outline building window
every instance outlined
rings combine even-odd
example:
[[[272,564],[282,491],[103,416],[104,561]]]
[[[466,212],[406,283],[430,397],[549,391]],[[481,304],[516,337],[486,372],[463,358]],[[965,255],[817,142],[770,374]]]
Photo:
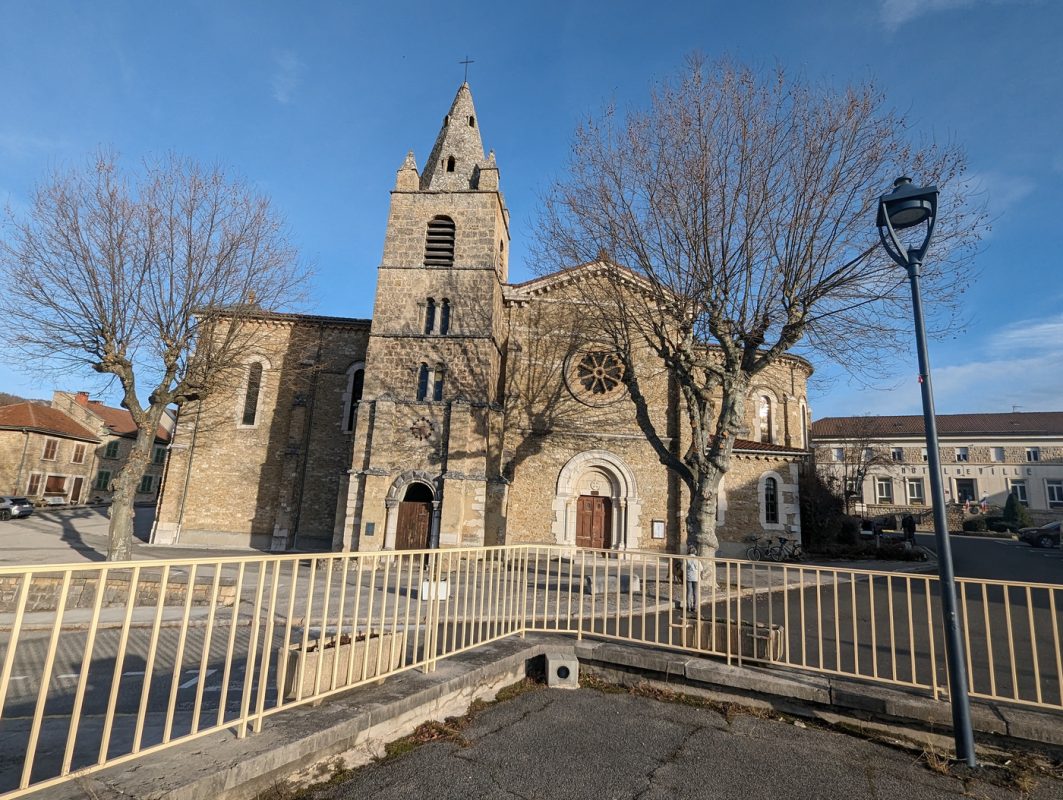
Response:
[[[424,266],[435,266],[448,267],[453,266],[455,249],[455,223],[450,217],[438,216],[428,221],[424,259]]]
[[[765,395],[760,397],[758,403],[759,433],[759,441],[763,443],[772,443],[773,419],[772,421],[771,401],[770,397]]]
[[[1053,479],[1046,481],[1046,492],[1048,504],[1050,508],[1063,508],[1063,480],[1057,480]]]
[[[456,162],[455,157],[451,156],[446,159],[446,172],[451,173],[455,171]]]
[[[436,304],[434,298],[429,297],[426,301],[424,317],[424,334],[432,334],[435,326],[436,310]]]
[[[46,439],[44,449],[42,456],[42,460],[54,461],[56,458],[58,446],[58,440],[54,439]]]
[[[992,447],[991,450],[991,460],[998,463],[1003,462],[1005,457],[1005,451],[1003,447]]]
[[[844,462],[844,448],[832,448],[832,460],[835,462]]]
[[[802,448],[808,448],[808,416],[806,403],[803,399],[800,403],[801,427],[801,444]]]
[[[1036,447],[1026,448],[1026,462],[1038,462],[1040,459],[1040,449]]]
[[[433,376],[433,386],[432,399],[436,401],[441,401],[443,398],[443,386],[445,370],[443,364],[437,364]]]
[[[350,432],[354,430],[357,413],[358,405],[362,398],[364,383],[364,366],[361,362],[350,367],[347,372],[347,387],[343,418],[344,432]]]
[[[103,455],[104,458],[113,459],[118,457],[119,449],[119,440],[111,440],[105,447]]]
[[[254,426],[257,418],[257,409],[260,393],[263,370],[262,362],[252,362],[249,367],[247,384],[243,406],[242,421],[243,426]]]
[[[48,475],[45,482],[45,487],[44,491],[45,495],[63,495],[66,491],[66,477],[57,475]]]
[[[86,446],[80,443],[75,445],[71,463],[76,464],[83,464],[85,460]]]
[[[31,496],[37,496],[40,491],[41,481],[42,475],[38,473],[32,473],[29,477],[27,488],[27,494]]]
[[[471,127],[475,127],[475,116],[470,115],[468,119],[469,121],[469,126]]]
[[[876,479],[876,502],[880,504],[893,504],[893,483],[891,478],[885,477],[880,477]]]
[[[955,460],[958,462],[969,462],[969,449],[966,447],[956,447],[955,450]]]
[[[109,489],[111,478],[111,471],[107,470],[99,470],[97,476],[94,486],[94,489],[102,491],[108,491]]]
[[[440,321],[439,332],[442,336],[448,334],[450,325],[451,311],[451,307],[449,299],[445,298],[441,301],[440,310]]]
[[[903,448],[897,447],[891,449],[891,457],[894,462],[904,462],[904,452]]]
[[[957,502],[962,503],[973,503],[977,502],[977,485],[975,479],[956,478],[955,482]]]
[[[147,494],[152,492],[153,486],[154,476],[150,475],[144,475],[141,479],[137,492],[141,494]]]
[[[422,363],[419,368],[417,389],[416,398],[419,401],[423,401],[427,398],[430,378],[430,370],[426,363]]]
[[[921,451],[921,459],[924,463],[928,461],[928,453],[926,448],[922,448]]]
[[[164,463],[166,456],[166,448],[163,446],[157,446],[154,448],[153,463],[157,465],[161,465]]]
[[[1025,506],[1028,506],[1027,484],[1025,480],[1011,480],[1009,483],[1009,490],[1011,494],[1015,496],[1018,502]]]
[[[771,524],[776,524],[779,522],[778,501],[778,484],[775,478],[769,477],[765,479],[764,488],[764,502],[765,522]]]
[[[908,503],[911,505],[925,505],[925,499],[923,481],[921,478],[909,478],[907,481]]]

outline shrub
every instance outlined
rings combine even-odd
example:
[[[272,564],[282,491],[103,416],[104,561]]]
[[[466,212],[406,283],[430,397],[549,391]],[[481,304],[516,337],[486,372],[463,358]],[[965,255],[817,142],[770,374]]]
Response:
[[[1005,520],[1003,516],[998,515],[994,516],[986,516],[985,520],[989,530],[1000,532],[1013,532],[1018,530],[1018,526]]]
[[[859,521],[852,517],[846,517],[842,519],[837,539],[840,544],[853,545],[858,539],[860,528]]]
[[[1032,527],[1032,521],[1025,506],[1021,504],[1015,494],[1009,494],[1003,513],[1004,522],[1012,524],[1017,528]]]
[[[986,518],[980,516],[962,521],[962,526],[963,530],[969,532],[987,532]]]

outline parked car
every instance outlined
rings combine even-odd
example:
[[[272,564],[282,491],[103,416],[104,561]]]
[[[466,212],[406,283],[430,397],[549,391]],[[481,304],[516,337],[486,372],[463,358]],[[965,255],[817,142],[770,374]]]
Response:
[[[1026,542],[1032,546],[1042,548],[1060,547],[1061,527],[1061,521],[1057,520],[1038,527],[1024,528],[1019,531],[1020,540]]]
[[[18,518],[27,517],[33,513],[33,504],[28,498],[16,496],[0,496],[0,520],[7,520],[13,518]]]

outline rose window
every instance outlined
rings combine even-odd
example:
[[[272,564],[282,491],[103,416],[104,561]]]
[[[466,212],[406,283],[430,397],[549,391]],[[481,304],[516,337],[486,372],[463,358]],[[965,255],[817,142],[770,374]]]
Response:
[[[613,391],[621,384],[623,376],[623,365],[614,355],[602,352],[593,352],[585,355],[577,365],[577,379],[584,389],[593,395],[604,395]]]
[[[624,370],[623,362],[614,354],[607,351],[585,351],[576,354],[569,359],[565,377],[569,389],[576,398],[589,405],[602,405],[613,402],[623,396],[625,389],[623,382]]]

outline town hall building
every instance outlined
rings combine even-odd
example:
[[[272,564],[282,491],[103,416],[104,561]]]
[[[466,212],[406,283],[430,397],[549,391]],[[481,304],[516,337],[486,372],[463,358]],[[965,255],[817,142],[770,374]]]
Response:
[[[259,329],[232,390],[182,407],[170,448],[152,541],[281,550],[369,550],[535,543],[676,552],[682,546],[686,488],[661,462],[637,422],[619,358],[596,337],[581,309],[586,282],[603,271],[602,263],[583,264],[519,284],[508,282],[510,223],[494,153],[485,154],[469,84],[460,86],[422,171],[411,151],[396,174],[371,320],[261,312],[245,322]],[[747,405],[747,424],[722,487],[717,516],[720,541],[736,543],[753,534],[799,536],[798,473],[808,454],[807,360],[787,356],[758,376]],[[667,373],[647,355],[638,360],[639,379],[657,430],[678,454],[688,441],[679,392]]]

